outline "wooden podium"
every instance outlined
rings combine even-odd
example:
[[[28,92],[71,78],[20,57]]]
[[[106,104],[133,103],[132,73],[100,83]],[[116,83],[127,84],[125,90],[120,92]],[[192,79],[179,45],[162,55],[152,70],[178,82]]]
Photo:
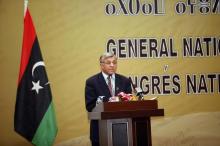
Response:
[[[117,102],[107,102],[101,103],[96,106],[93,111],[88,113],[88,115],[90,120],[99,120],[99,128],[100,146],[152,146],[151,129],[151,125],[150,116],[164,116],[164,109],[158,109],[158,104],[157,100],[144,100],[142,101]]]

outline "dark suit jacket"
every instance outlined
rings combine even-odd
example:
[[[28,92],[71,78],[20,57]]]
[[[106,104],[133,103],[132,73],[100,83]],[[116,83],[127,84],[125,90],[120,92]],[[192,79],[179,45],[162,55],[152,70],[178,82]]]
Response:
[[[85,96],[86,108],[88,112],[91,112],[92,110],[96,105],[96,101],[99,96],[105,96],[105,100],[108,101],[108,100],[111,96],[111,95],[105,80],[101,72],[91,77],[86,80],[85,92]],[[132,91],[131,87],[130,80],[124,76],[117,74],[115,74],[115,95],[116,95],[121,92],[127,93],[131,93]],[[90,139],[93,141],[99,142],[98,122],[97,120],[96,120],[91,120],[90,125]]]

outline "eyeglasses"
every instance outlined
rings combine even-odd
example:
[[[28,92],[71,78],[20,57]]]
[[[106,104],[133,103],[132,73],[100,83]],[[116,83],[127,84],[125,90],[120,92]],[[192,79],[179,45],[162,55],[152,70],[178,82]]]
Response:
[[[109,62],[111,61],[108,61],[104,62],[100,62],[107,65],[112,65],[110,64],[117,65],[117,61]]]

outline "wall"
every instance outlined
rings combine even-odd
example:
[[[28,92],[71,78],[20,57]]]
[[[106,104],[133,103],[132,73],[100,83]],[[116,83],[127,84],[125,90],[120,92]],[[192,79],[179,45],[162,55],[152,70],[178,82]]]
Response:
[[[195,41],[197,37],[202,39],[206,37],[216,38],[218,44],[220,31],[219,28],[220,24],[219,13],[215,14],[211,13],[201,14],[197,8],[194,14],[189,14],[189,9],[183,14],[177,14],[174,7],[178,1],[164,1],[165,12],[161,15],[156,15],[150,14],[146,16],[141,13],[137,15],[124,15],[122,10],[118,15],[107,15],[105,12],[106,5],[110,3],[114,4],[119,11],[120,7],[119,1],[106,0],[102,1],[98,0],[66,0],[62,1],[46,0],[29,1],[29,7],[35,26],[36,30],[51,86],[58,124],[59,129],[58,134],[56,139],[56,143],[76,137],[88,134],[89,128],[84,102],[84,87],[86,78],[98,72],[99,68],[98,59],[100,54],[106,50],[108,41],[113,38],[116,41],[120,39],[124,40],[145,39],[153,38],[159,41],[164,38],[173,40],[173,50],[179,54],[175,57],[145,57],[123,58],[119,56],[118,67],[118,72],[128,76],[148,77],[149,79],[153,75],[160,78],[160,82],[162,82],[162,76],[168,75],[167,81],[170,85],[166,86],[166,90],[177,88],[172,81],[172,76],[177,75],[179,78],[178,82],[181,91],[177,94],[171,93],[167,95],[155,93],[146,94],[145,99],[158,96],[159,106],[165,109],[166,116],[170,116],[183,115],[189,113],[220,111],[219,85],[219,77],[220,67],[218,63],[220,60],[219,55],[202,57],[198,55],[194,57],[183,57],[183,38],[191,38]],[[31,145],[25,140],[13,131],[13,118],[20,58],[22,44],[23,28],[23,1],[4,0],[0,0],[0,18],[1,22],[0,27],[0,60],[1,74],[0,78],[1,82],[0,94],[1,122],[0,145]],[[197,85],[202,89],[200,94],[186,93],[187,89],[186,78],[187,74],[195,74],[198,81]],[[210,87],[210,80],[207,76],[201,77],[200,74],[209,75],[216,75],[214,82],[214,91],[205,93],[204,82]],[[120,47],[116,46],[116,50],[121,49],[124,55],[126,51],[125,43]],[[146,86],[146,79],[141,86],[147,91]],[[143,3],[149,3],[153,5],[153,1],[140,1]],[[205,44],[203,41],[200,46],[205,50]],[[161,83],[158,87],[161,89],[166,85]],[[146,41],[143,45],[148,46]],[[211,47],[213,50],[213,43]],[[154,90],[157,91],[155,86]]]

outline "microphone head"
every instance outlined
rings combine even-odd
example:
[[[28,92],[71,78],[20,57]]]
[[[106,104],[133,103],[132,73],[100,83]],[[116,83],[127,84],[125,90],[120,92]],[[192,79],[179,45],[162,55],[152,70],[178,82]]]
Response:
[[[136,93],[143,93],[143,91],[140,87],[136,87],[136,89],[135,87]]]
[[[139,97],[139,100],[144,100],[143,90],[139,87],[136,86],[132,81],[131,77],[129,77],[130,82],[133,88],[135,93],[137,94],[135,95]]]
[[[136,96],[140,97],[139,98],[139,100],[144,100],[143,90],[139,87],[137,87],[135,88],[136,92]]]

